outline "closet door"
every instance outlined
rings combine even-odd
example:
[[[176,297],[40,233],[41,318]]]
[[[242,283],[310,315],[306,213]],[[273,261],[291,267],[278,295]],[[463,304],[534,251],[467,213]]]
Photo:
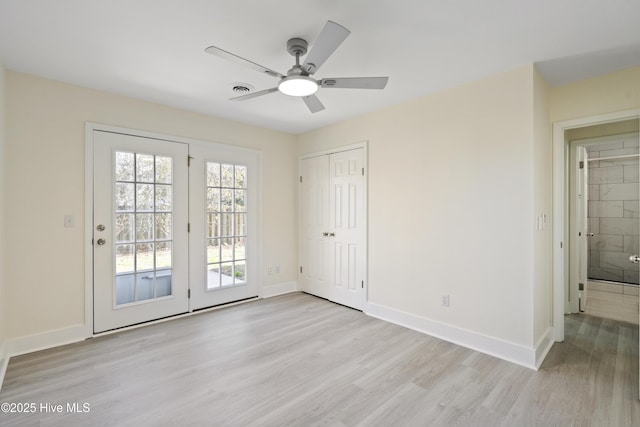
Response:
[[[365,212],[364,149],[360,148],[302,160],[301,165],[301,284],[304,291],[356,309],[362,309],[364,301],[365,257]]]

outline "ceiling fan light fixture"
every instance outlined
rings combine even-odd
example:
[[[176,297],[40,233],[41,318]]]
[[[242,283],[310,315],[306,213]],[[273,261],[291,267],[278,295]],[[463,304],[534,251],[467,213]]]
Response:
[[[291,96],[301,97],[313,95],[318,91],[319,87],[318,82],[314,79],[308,76],[292,75],[282,79],[278,85],[278,90],[284,94]]]

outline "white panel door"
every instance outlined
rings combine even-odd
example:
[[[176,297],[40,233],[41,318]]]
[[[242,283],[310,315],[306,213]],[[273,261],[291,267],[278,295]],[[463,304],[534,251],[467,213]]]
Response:
[[[301,160],[301,189],[300,193],[301,213],[301,286],[304,291],[353,308],[362,309],[364,302],[365,256],[365,221],[364,148],[346,151]]]
[[[190,167],[190,250],[191,309],[195,310],[259,296],[259,286],[258,267],[258,186],[259,162],[257,152],[241,150],[218,149],[207,146],[191,145],[190,150],[191,160]]]
[[[188,173],[187,169],[188,145],[179,143],[95,130],[93,134],[94,162],[94,210],[93,233],[94,279],[94,332],[101,332],[186,312],[188,311]]]
[[[330,255],[329,266],[331,270],[331,280],[335,301],[348,306],[360,309],[363,307],[365,254],[364,165],[363,149],[357,149],[338,153],[330,155],[330,214],[329,223],[330,227],[329,236]]]
[[[321,156],[302,160],[301,165],[301,184],[300,199],[301,213],[300,217],[301,225],[301,281],[302,289],[309,293],[330,299],[330,291],[328,263],[329,257],[329,190],[330,186],[329,177],[329,156]]]

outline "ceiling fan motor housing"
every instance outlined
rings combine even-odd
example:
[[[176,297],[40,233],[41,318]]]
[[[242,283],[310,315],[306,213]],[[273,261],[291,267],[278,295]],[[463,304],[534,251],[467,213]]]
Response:
[[[299,38],[292,38],[287,41],[287,51],[293,56],[302,56],[306,54],[308,50],[308,44],[306,40]]]

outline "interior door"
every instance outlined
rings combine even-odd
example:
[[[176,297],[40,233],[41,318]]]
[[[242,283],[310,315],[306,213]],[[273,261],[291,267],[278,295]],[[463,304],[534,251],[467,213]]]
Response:
[[[306,292],[326,298],[331,299],[330,290],[328,265],[329,255],[329,189],[330,185],[329,178],[329,156],[319,156],[301,160],[301,189],[300,193],[301,213],[300,217],[301,225],[301,269],[300,273],[302,289]]]
[[[362,309],[364,304],[365,267],[366,263],[365,235],[366,231],[365,216],[364,149],[360,148],[301,160],[300,220],[301,224],[301,268],[300,277],[302,289],[307,292],[356,309]]]
[[[335,295],[335,301],[353,308],[362,309],[364,300],[365,230],[364,222],[365,218],[364,203],[364,160],[363,149],[359,149],[330,154],[330,203],[329,232],[330,254],[331,258],[329,264],[333,288]]]
[[[589,183],[588,174],[589,173],[587,149],[583,146],[579,146],[577,154],[578,168],[577,191],[578,198],[577,203],[577,214],[579,219],[577,222],[578,229],[577,274],[577,287],[573,289],[573,294],[577,296],[579,311],[585,311],[585,307],[587,299],[588,261],[589,252],[588,247],[591,234],[588,225],[588,187]]]
[[[188,145],[143,137],[93,130],[94,159],[94,196],[93,245],[94,267],[94,332],[101,332],[186,312],[188,311],[188,174],[187,169]]]
[[[222,150],[204,146],[192,145],[190,149],[191,158],[189,171],[191,192],[190,201],[190,256],[191,310],[195,310],[250,298],[257,297],[259,289],[257,242],[258,173],[259,163],[256,153],[240,150]]]

